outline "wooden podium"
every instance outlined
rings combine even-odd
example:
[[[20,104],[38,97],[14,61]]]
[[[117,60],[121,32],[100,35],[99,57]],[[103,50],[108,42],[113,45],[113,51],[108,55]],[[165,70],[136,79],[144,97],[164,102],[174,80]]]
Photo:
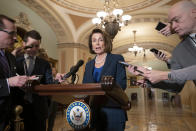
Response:
[[[62,95],[105,95],[105,91],[103,91],[102,87],[101,89],[101,84],[95,83],[91,83],[87,84],[70,84],[64,85],[58,84],[42,85],[38,85],[33,88],[33,92],[34,91],[40,95],[42,96],[46,95],[45,96],[51,95],[49,96]]]
[[[41,85],[37,85],[33,87],[33,91],[37,93],[42,96],[52,96],[52,99],[55,101],[64,105],[70,104],[72,102],[76,100],[78,100],[77,97],[73,97],[76,96],[84,96],[101,95],[105,95],[105,91],[101,88],[101,84],[95,83],[91,83],[87,84],[69,84],[65,85],[59,84]],[[82,99],[78,99],[80,100],[82,100]]]
[[[106,94],[104,90],[102,89],[101,84],[98,84],[90,83],[88,84],[70,84],[64,85],[60,84],[40,85],[38,85],[33,87],[33,91],[37,93],[42,96],[52,96],[52,99],[62,104],[67,104],[69,105],[66,110],[66,118],[68,123],[73,129],[78,130],[84,130],[88,128],[90,122],[91,116],[91,114],[90,107],[85,103],[83,99],[86,98],[83,96],[96,95],[104,95]],[[56,98],[57,96],[58,98],[58,99]]]
[[[69,84],[65,85],[59,84],[41,85],[38,85],[33,87],[33,91],[37,93],[42,96],[58,96],[63,99],[67,99],[68,96],[73,96],[77,95],[79,96],[86,95],[90,96],[99,95],[105,95],[110,97],[119,102],[120,105],[121,103],[121,106],[130,106],[130,103],[128,98],[125,92],[119,87],[113,87],[115,88],[107,87],[103,87],[103,85],[99,83],[89,83],[87,84]],[[64,103],[57,100],[57,102],[64,104],[66,103]],[[77,97],[76,98],[77,100]]]
[[[86,84],[70,84],[64,85],[60,84],[40,85],[34,86],[32,90],[42,96],[52,96],[54,97],[59,96],[60,100],[54,100],[62,104],[69,104],[66,111],[66,117],[69,124],[76,130],[83,129],[85,130],[89,124],[91,116],[90,109],[90,107],[85,103],[83,99],[86,98],[82,96],[84,96],[105,95],[112,98],[112,99],[116,101],[120,104],[123,109],[123,106],[125,110],[130,109],[130,103],[127,96],[123,90],[119,87],[115,86],[105,86],[104,84],[96,83],[90,83]],[[70,95],[73,99],[69,102],[65,102],[65,101]]]

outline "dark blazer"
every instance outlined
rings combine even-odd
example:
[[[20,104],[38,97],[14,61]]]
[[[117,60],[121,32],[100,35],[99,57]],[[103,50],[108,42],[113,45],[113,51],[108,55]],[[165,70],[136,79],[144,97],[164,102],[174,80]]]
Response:
[[[42,75],[42,77],[40,81],[40,84],[52,84],[53,80],[52,75],[52,71],[49,62],[41,58],[37,57],[36,56],[35,62],[34,69],[31,75]],[[34,109],[35,115],[41,118],[46,118],[48,114],[48,97],[46,96],[40,96],[34,93],[32,95],[32,101],[33,99],[32,105]],[[25,60],[24,56],[19,56],[21,57],[17,57],[16,60],[17,71],[19,75],[24,75],[24,64]],[[13,92],[15,92],[15,97],[17,97],[16,100],[18,97],[18,101],[16,101],[16,103],[20,103],[20,100],[24,98],[25,91],[24,93],[22,90],[17,90],[17,89]]]
[[[1,113],[0,118],[0,123],[6,119],[4,118],[8,118],[8,114],[10,110],[10,103],[11,105],[10,97],[10,93],[8,89],[8,84],[6,79],[7,79],[3,72],[1,65],[0,66],[0,93],[0,115]],[[10,70],[9,78],[10,77],[15,76],[16,74],[16,63],[15,58],[11,53],[7,52],[5,52],[5,57],[6,55],[9,64]],[[11,88],[10,86],[9,88]]]
[[[118,85],[124,90],[126,89],[126,74],[125,67],[117,62],[120,61],[124,61],[124,59],[121,55],[113,54],[108,53],[106,59],[106,60],[101,73],[101,77],[104,76],[110,76],[114,77],[115,80]],[[94,110],[102,108],[107,108],[110,110],[106,112],[106,119],[102,118],[101,122],[106,120],[107,122],[104,123],[108,123],[108,121],[112,121],[112,120],[117,119],[122,122],[125,122],[126,120],[126,113],[125,111],[120,109],[120,105],[115,101],[105,96],[94,96],[94,100],[91,105],[91,109]],[[83,83],[95,83],[95,81],[93,78],[94,64],[95,66],[95,59],[93,59],[86,64],[85,71],[83,79]],[[111,113],[112,112],[116,115],[112,116],[107,116],[107,115]],[[116,110],[114,109],[118,109],[121,110],[119,114],[119,110],[116,114],[115,112]],[[97,115],[96,111],[93,111],[96,113],[92,115],[94,117],[93,115]],[[100,120],[98,121],[100,122]]]
[[[175,70],[185,68],[194,65],[196,65],[196,44],[189,35],[186,38],[179,43],[173,51],[172,54],[171,62],[170,67],[171,65],[171,70]],[[180,92],[183,88],[186,81],[172,81],[166,80],[153,85],[153,87],[155,87],[170,91],[175,92]],[[196,78],[194,81],[195,85],[196,83]]]

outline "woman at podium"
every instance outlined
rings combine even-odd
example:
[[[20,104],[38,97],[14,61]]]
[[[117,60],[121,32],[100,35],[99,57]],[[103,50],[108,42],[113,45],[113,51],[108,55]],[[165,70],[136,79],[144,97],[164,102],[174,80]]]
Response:
[[[124,59],[121,55],[115,54],[111,54],[112,48],[112,42],[110,38],[106,33],[99,29],[94,29],[90,35],[89,38],[89,44],[88,42],[89,49],[91,54],[96,54],[95,58],[90,61],[86,64],[85,71],[83,79],[83,83],[100,83],[101,81],[102,76],[111,76],[115,79],[115,83],[121,88],[124,90],[126,89],[126,74],[125,67],[117,62],[120,61],[124,61]],[[89,104],[90,104],[91,109],[92,113],[91,128],[95,128],[96,130],[97,131],[124,131],[125,127],[125,123],[127,119],[126,111],[122,109],[121,110],[121,105],[116,101],[115,100],[103,95],[101,96],[94,96]]]

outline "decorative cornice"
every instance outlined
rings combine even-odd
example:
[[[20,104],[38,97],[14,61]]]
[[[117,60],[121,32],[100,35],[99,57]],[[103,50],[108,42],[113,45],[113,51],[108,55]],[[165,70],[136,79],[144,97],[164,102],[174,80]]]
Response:
[[[166,43],[160,42],[138,42],[137,45],[146,49],[153,48],[151,47],[155,48],[167,51],[171,53],[175,47],[175,46],[170,45]],[[114,51],[111,52],[115,53],[120,54],[128,52],[128,48],[130,47],[130,44],[125,44],[127,45],[120,46],[112,50]]]
[[[88,47],[86,45],[78,43],[61,43],[57,44],[57,46],[59,49],[62,48],[75,48],[88,49]]]
[[[130,23],[136,23],[151,22],[157,22],[161,21],[164,22],[168,22],[167,14],[140,14],[138,15],[133,15],[131,20]]]
[[[49,0],[52,2],[64,8],[65,8],[82,13],[90,14],[94,14],[98,11],[104,8],[100,5],[103,4],[104,6],[104,3],[100,1],[99,5],[101,6],[93,6],[93,4],[89,5],[88,4],[86,1],[86,6],[77,4],[78,3],[68,1],[66,0]],[[130,12],[141,9],[148,7],[149,7],[156,4],[162,0],[145,0],[138,3],[134,4],[125,5],[127,6],[119,4],[119,8],[123,9],[126,12]]]
[[[66,41],[66,32],[62,29],[64,28],[60,25],[61,24],[57,22],[55,17],[50,13],[49,12],[48,10],[44,8],[41,4],[34,0],[19,0],[20,2],[24,4],[30,8],[43,18],[43,21],[44,19],[46,23],[47,22],[53,30],[56,35],[57,39],[59,42]]]
[[[17,15],[15,19],[16,21],[16,26],[20,27],[26,30],[27,31],[29,31],[33,29],[31,26],[29,21],[28,18],[27,14],[23,12],[20,12],[18,16]]]

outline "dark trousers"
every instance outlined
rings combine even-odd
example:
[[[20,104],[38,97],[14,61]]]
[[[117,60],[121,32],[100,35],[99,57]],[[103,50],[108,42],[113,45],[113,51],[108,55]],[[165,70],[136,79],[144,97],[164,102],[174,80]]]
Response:
[[[3,131],[5,127],[5,123],[3,122],[1,122],[0,125],[0,131]]]
[[[122,109],[118,108],[103,108],[99,109],[92,109],[92,118],[93,116],[91,123],[92,128],[95,128],[96,130],[97,131],[123,131],[125,130],[125,126],[126,120],[125,113]]]
[[[25,104],[24,107],[24,125],[25,131],[46,131],[46,117],[44,117],[37,115],[35,111],[33,110],[34,108],[32,104]]]
[[[51,103],[49,107],[48,123],[48,131],[53,131],[53,128],[56,116],[57,109],[58,103],[54,101],[51,101]]]

